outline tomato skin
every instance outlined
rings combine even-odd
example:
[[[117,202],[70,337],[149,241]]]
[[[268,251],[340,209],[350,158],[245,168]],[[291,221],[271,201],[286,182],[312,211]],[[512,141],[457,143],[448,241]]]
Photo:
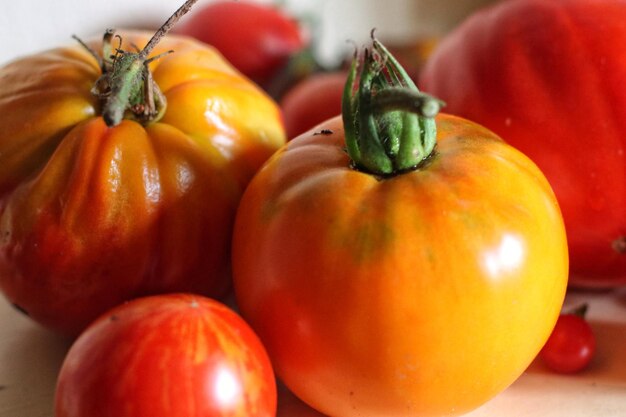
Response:
[[[626,48],[626,3],[610,1],[564,0],[547,2],[538,0],[512,0],[498,4],[475,14],[442,41],[432,55],[421,74],[420,88],[446,101],[446,111],[471,119],[491,129],[533,159],[545,174],[554,190],[562,210],[568,234],[571,268],[570,284],[577,287],[614,287],[626,284],[626,162],[626,91],[622,88],[626,75],[626,59],[621,51]]]
[[[178,33],[193,37],[218,49],[230,63],[252,80],[263,85],[272,78],[287,61],[290,56],[304,48],[307,41],[297,21],[278,8],[273,6],[243,1],[216,1],[194,10],[182,20],[175,30]]]
[[[558,319],[552,333],[540,353],[540,357],[549,368],[557,372],[564,373],[572,373],[580,371],[589,365],[595,353],[596,343],[592,328],[584,318],[574,314],[561,314]]]
[[[348,73],[340,72],[316,73],[307,77],[288,90],[281,99],[280,103],[288,139],[294,138],[328,119],[336,116],[341,113],[341,106],[342,96]]]
[[[53,50],[20,59],[0,69],[0,227],[0,287],[6,297],[40,323],[56,331],[75,336],[102,312],[130,298],[162,292],[195,292],[221,298],[230,287],[230,242],[235,212],[242,190],[261,164],[286,141],[278,106],[260,89],[238,74],[215,50],[189,38],[167,36],[154,51],[155,55],[170,49],[177,51],[152,63],[154,78],[169,100],[163,119],[146,127],[128,119],[109,129],[99,115],[99,104],[89,90],[101,73],[93,57],[79,45]],[[125,45],[144,45],[152,34],[131,32],[121,34]]]
[[[59,374],[55,399],[55,417],[111,417],[124,415],[162,417],[274,416],[276,411],[276,387],[273,371],[265,350],[255,334],[241,318],[226,306],[210,299],[195,295],[181,294],[171,294],[140,298],[117,307],[106,313],[89,326],[70,348]]]
[[[419,416],[458,415],[480,406],[515,380],[533,360],[547,339],[559,313],[567,284],[567,246],[561,215],[549,185],[534,163],[483,128],[452,116],[442,115],[438,117],[438,153],[421,169],[384,180],[352,169],[344,148],[343,126],[339,117],[318,126],[334,133],[316,136],[312,130],[290,141],[265,164],[246,189],[237,213],[233,242],[233,275],[236,298],[242,314],[260,336],[274,364],[277,375],[294,394],[324,414],[347,416]]]

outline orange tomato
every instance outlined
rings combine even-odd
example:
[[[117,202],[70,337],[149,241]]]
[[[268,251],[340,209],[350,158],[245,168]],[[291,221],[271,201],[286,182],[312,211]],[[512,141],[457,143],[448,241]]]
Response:
[[[93,56],[80,45],[56,49],[20,59],[0,69],[0,287],[8,299],[41,323],[60,332],[76,334],[104,310],[135,296],[172,291],[190,291],[218,297],[229,287],[229,251],[234,213],[243,189],[261,164],[286,141],[278,106],[261,90],[239,74],[214,49],[190,38],[167,36],[155,48],[154,55],[170,50],[176,51],[150,63],[154,79],[167,98],[167,107],[160,120],[146,125],[126,119],[114,127],[107,127],[101,115],[101,104],[91,90],[102,72]],[[139,32],[122,33],[123,46],[146,44],[150,34]],[[99,41],[90,45],[99,51]]]
[[[531,362],[546,341],[559,314],[567,284],[568,256],[563,221],[553,193],[543,174],[528,158],[482,127],[464,119],[442,114],[436,117],[437,143],[434,153],[417,169],[391,176],[374,175],[355,168],[345,150],[344,125],[339,117],[318,126],[328,134],[309,132],[291,141],[274,155],[257,174],[245,192],[237,214],[233,244],[233,268],[236,297],[242,313],[265,344],[279,377],[297,396],[324,414],[346,416],[456,416],[478,407],[511,384]]]

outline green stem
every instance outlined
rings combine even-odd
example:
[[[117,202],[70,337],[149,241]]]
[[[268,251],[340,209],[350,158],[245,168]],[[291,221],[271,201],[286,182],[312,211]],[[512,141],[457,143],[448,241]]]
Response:
[[[410,112],[414,112],[428,118],[434,118],[438,113],[443,105],[442,101],[427,94],[410,89],[401,87],[390,87],[380,91],[374,96],[372,109],[373,111],[382,112],[394,110],[401,110]]]
[[[352,61],[350,70],[347,78],[342,97],[342,118],[344,126],[344,132],[346,140],[346,149],[352,160],[353,161],[360,161],[361,157],[358,142],[355,138],[358,136],[356,125],[353,119],[355,114],[358,114],[358,101],[353,99],[353,88],[356,78],[358,63],[358,61],[356,54]]]
[[[402,127],[399,137],[399,149],[395,155],[394,164],[397,172],[401,172],[418,167],[421,162],[430,156],[436,144],[436,126],[433,119],[438,113],[443,104],[440,100],[423,93],[406,88],[398,87],[392,87],[380,91],[372,100],[372,112],[377,113],[383,113],[400,110],[400,119],[397,124]]]
[[[197,0],[187,0],[155,33],[142,50],[134,52],[121,50],[121,37],[119,48],[114,48],[110,45],[114,38],[112,29],[106,31],[103,40],[103,53],[101,58],[86,45],[76,37],[82,45],[86,47],[96,59],[102,70],[102,75],[96,82],[92,92],[102,100],[102,115],[107,126],[112,127],[118,125],[125,118],[130,118],[144,124],[154,123],[160,119],[164,113],[167,105],[165,97],[153,79],[148,64],[171,51],[150,58],[149,55],[158,43],[181,17],[188,12]]]
[[[360,149],[360,155],[361,159],[358,164],[367,169],[374,167],[383,173],[389,173],[393,171],[393,162],[386,150],[385,145],[381,139],[378,120],[371,116],[372,98],[372,85],[376,80],[377,74],[381,73],[377,63],[374,59],[369,59],[369,53],[365,51],[364,67],[361,73],[358,89],[360,110],[356,115],[360,129],[358,132],[359,137],[367,138],[367,140],[361,140],[358,145]]]
[[[361,56],[355,56],[344,91],[342,111],[345,131],[347,152],[356,168],[375,175],[390,176],[419,167],[432,153],[436,144],[436,125],[434,119],[443,104],[440,100],[420,92],[407,74],[382,44],[374,38],[372,50],[365,49]]]
[[[139,56],[144,60],[146,60],[153,49],[158,44],[162,37],[166,35],[180,18],[190,11],[191,7],[199,0],[186,0],[184,4],[175,11],[157,31],[148,42],[144,48],[139,52]]]

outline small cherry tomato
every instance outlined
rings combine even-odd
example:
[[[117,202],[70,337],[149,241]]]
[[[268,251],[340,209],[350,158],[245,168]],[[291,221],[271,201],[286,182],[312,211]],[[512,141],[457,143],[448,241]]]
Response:
[[[56,393],[56,417],[108,417],[133,416],[168,417],[210,417],[231,416],[264,417],[275,416],[277,396],[274,374],[269,360],[261,342],[245,322],[234,312],[224,305],[205,297],[186,294],[170,294],[140,298],[117,307],[100,317],[78,338],[68,353],[60,371]]]
[[[309,43],[297,20],[290,17],[285,11],[273,6],[243,1],[228,1],[209,2],[205,7],[196,9],[187,16],[176,29],[177,33],[190,36],[217,48],[233,66],[257,83],[264,84],[285,65],[289,57],[304,48]]]
[[[341,101],[344,88],[347,78],[347,73],[343,71],[317,73],[305,78],[289,90],[283,97],[280,103],[288,139],[294,138],[324,121],[341,113]]]
[[[591,327],[581,314],[569,313],[567,314],[561,314],[558,319],[551,335],[540,353],[540,357],[549,368],[557,372],[564,373],[570,373],[577,372],[585,368],[589,364],[593,357],[596,345],[595,337]]]

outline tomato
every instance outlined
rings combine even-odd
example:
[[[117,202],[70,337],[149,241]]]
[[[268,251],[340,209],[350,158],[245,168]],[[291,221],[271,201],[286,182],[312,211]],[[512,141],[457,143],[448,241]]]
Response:
[[[447,111],[473,120],[491,129],[531,158],[544,172],[556,194],[566,225],[571,263],[570,284],[577,287],[613,287],[626,284],[626,91],[623,87],[626,75],[626,57],[622,52],[626,47],[626,3],[606,0],[562,0],[549,2],[538,0],[510,0],[476,13],[440,42],[422,72],[420,87],[446,101]]]
[[[58,378],[55,400],[55,417],[136,416],[167,417],[207,417],[228,416],[273,417],[276,411],[276,384],[269,359],[258,337],[238,315],[224,305],[210,299],[195,295],[181,294],[170,294],[140,298],[117,307],[106,313],[89,326],[72,345],[62,365]]]
[[[261,164],[286,141],[278,105],[224,61],[214,49],[189,38],[169,36],[160,41],[153,54],[176,51],[150,63],[153,77],[168,102],[159,119],[145,123],[127,118],[110,128],[102,115],[104,104],[91,91],[93,85],[107,87],[103,81],[96,82],[102,73],[94,57],[81,45],[60,48],[19,59],[0,69],[0,287],[8,299],[45,326],[73,336],[104,311],[130,298],[154,293],[180,291],[220,297],[230,288],[230,243],[235,211],[243,189]],[[140,32],[120,33],[124,47],[145,45],[151,34]],[[93,42],[92,48],[100,50],[100,42]]]
[[[341,100],[347,76],[346,72],[339,71],[335,72],[322,72],[313,74],[303,79],[285,93],[280,102],[280,106],[282,110],[287,136],[290,139],[312,128],[322,122],[341,113]]]
[[[430,37],[421,36],[409,42],[399,42],[391,45],[387,45],[391,53],[395,56],[397,60],[403,67],[412,80],[416,81],[419,79],[419,75],[428,58],[438,43],[439,37],[437,36],[428,36]]]
[[[540,352],[540,356],[544,363],[551,369],[557,372],[566,373],[571,373],[580,371],[589,365],[594,355],[596,344],[594,333],[589,323],[581,315],[570,313],[560,315],[550,337]]]
[[[441,113],[432,120],[434,100],[418,93],[378,41],[370,52],[350,71],[342,115],[317,126],[327,134],[310,131],[288,142],[259,170],[244,193],[237,213],[233,241],[233,281],[240,312],[264,342],[279,378],[298,397],[322,413],[333,416],[427,416],[458,415],[480,406],[514,381],[533,360],[549,336],[560,311],[567,283],[568,258],[565,231],[556,199],[545,177],[532,161],[485,128],[467,120]],[[394,140],[399,139],[399,150],[394,154]]]
[[[266,84],[286,64],[289,57],[306,47],[308,41],[298,21],[288,15],[286,11],[271,5],[242,1],[215,1],[191,12],[176,29],[178,33],[194,37],[217,48],[231,64],[259,84]]]

